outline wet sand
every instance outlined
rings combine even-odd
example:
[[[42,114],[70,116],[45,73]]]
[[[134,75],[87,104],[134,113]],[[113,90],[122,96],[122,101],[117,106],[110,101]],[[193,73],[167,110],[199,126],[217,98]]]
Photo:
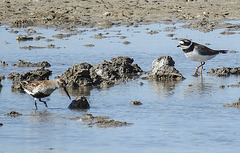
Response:
[[[161,21],[166,22],[194,22],[203,20],[214,21],[229,20],[240,19],[240,15],[239,11],[240,1],[236,0],[229,1],[223,0],[199,0],[186,2],[186,0],[164,0],[160,1],[154,0],[81,0],[83,1],[75,0],[70,1],[68,0],[60,0],[56,1],[52,0],[5,0],[0,2],[0,25],[9,25],[15,27],[38,26],[42,26],[46,27],[53,26],[85,26],[108,25],[114,24],[117,25],[127,25],[153,23]]]

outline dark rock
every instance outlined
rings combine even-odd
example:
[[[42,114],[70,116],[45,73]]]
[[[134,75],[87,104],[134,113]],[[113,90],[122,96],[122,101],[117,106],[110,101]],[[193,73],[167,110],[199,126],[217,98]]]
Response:
[[[21,75],[19,74],[21,73],[13,72],[9,74],[8,74],[7,78],[10,79],[12,79]]]
[[[75,64],[70,68],[67,69],[61,76],[61,77],[67,84],[67,86],[73,87],[86,86],[92,86],[93,83],[92,80],[90,76],[90,69],[92,66],[92,65],[85,62],[86,63],[81,63]]]
[[[46,69],[42,67],[43,68],[39,68],[35,70],[31,70],[23,74],[13,73],[15,74],[11,76],[13,80],[13,85],[11,87],[13,91],[20,91],[20,92],[24,90],[22,88],[20,82],[21,81],[25,81],[29,82],[45,80],[49,80],[49,76],[52,74],[52,71],[48,69]]]
[[[225,104],[222,105],[225,107],[235,107],[240,108],[240,97],[237,102]]]
[[[50,63],[49,63],[46,61],[35,63],[27,62],[20,60],[19,60],[17,64],[18,67],[50,67],[51,66]]]
[[[86,97],[82,96],[83,97],[78,97],[72,101],[72,103],[67,107],[70,109],[89,109],[90,107],[88,100],[87,101]]]
[[[91,64],[85,63],[81,63],[73,65],[72,67],[67,69],[61,76],[61,77],[67,84],[67,86],[75,87],[84,86],[92,86],[107,87],[112,86],[116,84],[120,81],[127,81],[134,78],[139,76],[139,72],[142,72],[142,69],[136,64],[132,64],[134,60],[132,58],[119,56],[118,57],[112,58],[110,62],[105,60],[100,64],[93,66]]]
[[[231,68],[229,67],[225,67],[221,68],[211,69],[206,73],[212,74],[210,75],[215,75],[221,77],[226,77],[232,75],[239,75],[240,73],[240,67]]]
[[[21,35],[16,38],[18,41],[24,41],[33,40],[33,37],[23,36],[21,36]]]
[[[9,66],[7,65],[9,64],[4,61],[0,61],[0,66]]]
[[[131,43],[132,42],[126,41],[124,41],[123,44],[127,45]]]
[[[11,111],[10,113],[5,114],[6,116],[15,117],[21,116],[22,114],[15,111]]]
[[[4,75],[0,75],[0,79],[3,80],[5,79],[5,76]]]
[[[142,102],[138,101],[131,101],[130,104],[133,105],[142,105]]]
[[[140,72],[143,72],[141,68],[136,64],[132,64],[134,60],[133,59],[128,57],[118,56],[119,57],[112,58],[111,61],[104,61],[100,64],[96,65],[90,69],[91,78],[92,78],[95,84],[100,85],[100,87],[108,87],[116,84],[120,81],[128,81],[130,78],[130,80],[134,78],[134,76],[138,76]]]
[[[175,62],[173,61],[172,57],[167,55],[168,56],[160,56],[156,59],[153,61],[152,65],[152,69],[149,73],[148,79],[156,79],[164,81],[179,81],[185,79],[181,73],[174,67]]]

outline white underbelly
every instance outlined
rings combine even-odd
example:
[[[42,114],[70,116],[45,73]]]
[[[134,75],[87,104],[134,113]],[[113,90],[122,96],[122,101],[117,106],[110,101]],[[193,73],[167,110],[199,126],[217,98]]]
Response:
[[[196,51],[194,49],[194,51],[186,53],[185,52],[185,56],[189,59],[193,61],[203,62],[211,59],[217,55],[201,55]]]

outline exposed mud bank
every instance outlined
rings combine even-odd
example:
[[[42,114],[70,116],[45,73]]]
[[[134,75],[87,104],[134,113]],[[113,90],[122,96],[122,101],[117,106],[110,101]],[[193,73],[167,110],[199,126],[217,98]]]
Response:
[[[96,126],[102,128],[117,127],[119,127],[131,125],[134,123],[123,122],[121,121],[117,121],[112,119],[111,120],[109,116],[94,116],[91,114],[84,114],[84,115],[80,117],[74,117],[69,119],[72,120],[80,120],[87,124],[89,126]]]
[[[143,71],[137,64],[132,64],[134,60],[134,59],[128,57],[118,56],[119,57],[112,58],[111,61],[104,61],[100,64],[93,66],[91,64],[87,63],[81,63],[75,64],[70,68],[67,69],[61,76],[61,77],[67,84],[67,86],[76,88],[82,86],[92,86],[105,87],[109,87],[119,83],[120,82],[128,81],[132,79],[134,79],[134,77],[138,77]]]
[[[1,24],[6,24],[15,27],[40,26],[48,27],[69,26],[98,26],[102,28],[110,27],[114,25],[130,25],[152,23],[157,21],[170,22],[193,22],[200,21],[204,19],[211,21],[229,20],[240,19],[239,6],[239,1],[237,0],[228,1],[222,0],[198,0],[194,1],[178,0],[164,0],[160,1],[146,0],[130,1],[132,0],[93,0],[86,0],[82,1],[74,0],[70,1],[62,0],[55,1],[51,0],[17,0],[19,1],[11,0],[0,1],[0,18]]]

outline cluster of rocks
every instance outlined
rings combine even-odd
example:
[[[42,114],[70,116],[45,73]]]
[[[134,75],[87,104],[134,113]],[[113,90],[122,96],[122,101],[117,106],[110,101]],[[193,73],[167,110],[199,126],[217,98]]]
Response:
[[[0,66],[8,66],[8,63],[4,61],[0,61]]]
[[[226,77],[232,75],[239,75],[240,73],[240,67],[236,67],[232,68],[228,67],[224,67],[222,68],[211,69],[206,73],[210,73],[209,74],[218,76],[222,77]]]
[[[50,75],[52,74],[52,71],[48,69],[46,69],[43,67],[41,68],[39,68],[35,70],[31,70],[26,72],[27,73],[22,74],[14,72],[9,74],[8,77],[8,78],[14,80],[12,81],[13,85],[11,86],[12,90],[13,91],[19,91],[19,92],[23,91],[22,87],[20,83],[20,81],[24,81],[31,82],[35,81],[48,80]]]
[[[153,61],[152,65],[152,69],[147,77],[144,77],[144,79],[152,79],[164,81],[180,81],[184,79],[185,79],[181,73],[174,67],[175,63],[172,58],[172,57],[167,55],[165,56],[160,56],[156,59]]]
[[[60,77],[62,79],[66,82],[67,86],[73,89],[81,87],[102,87],[100,88],[109,87],[127,81],[129,81],[138,77],[144,72],[137,64],[133,64],[134,60],[135,59],[128,57],[119,56],[112,58],[110,62],[105,60],[100,64],[93,66],[88,63],[81,63],[75,64],[71,67],[66,70]],[[35,81],[48,80],[50,75],[51,75],[53,71],[43,68],[51,66],[48,62],[45,61],[37,63],[26,62],[19,60],[16,66],[21,67],[33,67],[37,66],[42,67],[35,70],[31,70],[23,74],[20,74],[16,72],[10,73],[8,76],[8,78],[13,80],[12,91],[21,91],[23,90],[21,86],[20,81],[24,81],[31,82]],[[174,67],[175,62],[173,60],[170,56],[160,56],[158,59],[154,60],[152,65],[152,69],[149,73],[148,79],[156,79],[162,81],[177,81],[185,79],[180,72]],[[78,101],[79,99],[75,100]]]
[[[197,22],[184,25],[183,26],[184,28],[188,28],[198,30],[204,32],[209,32],[216,28],[216,26],[220,23],[216,22],[210,21],[205,18],[203,18],[203,19]]]
[[[225,104],[222,105],[225,107],[235,107],[240,108],[240,97],[237,102]]]
[[[12,117],[17,117],[23,115],[20,113],[15,111],[11,111],[11,112],[4,115]]]
[[[87,125],[91,126],[95,125],[99,127],[105,128],[110,127],[118,127],[131,125],[134,123],[130,123],[119,121],[117,121],[112,119],[111,120],[109,116],[94,116],[91,114],[84,114],[84,115],[80,117],[74,117],[69,119],[72,120],[80,120],[86,123],[87,123]]]
[[[100,64],[93,66],[91,64],[84,62],[86,63],[81,63],[75,64],[71,67],[66,70],[61,76],[61,77],[67,84],[67,86],[75,87],[86,86],[92,86],[107,87],[112,86],[122,81],[127,81],[139,76],[143,70],[136,64],[132,64],[134,60],[133,59],[128,57],[118,56],[119,57],[112,58],[110,62],[105,60]]]
[[[36,63],[27,62],[22,60],[19,60],[17,64],[13,64],[13,66],[24,67],[50,67],[51,65],[49,62],[45,61],[40,62]]]

